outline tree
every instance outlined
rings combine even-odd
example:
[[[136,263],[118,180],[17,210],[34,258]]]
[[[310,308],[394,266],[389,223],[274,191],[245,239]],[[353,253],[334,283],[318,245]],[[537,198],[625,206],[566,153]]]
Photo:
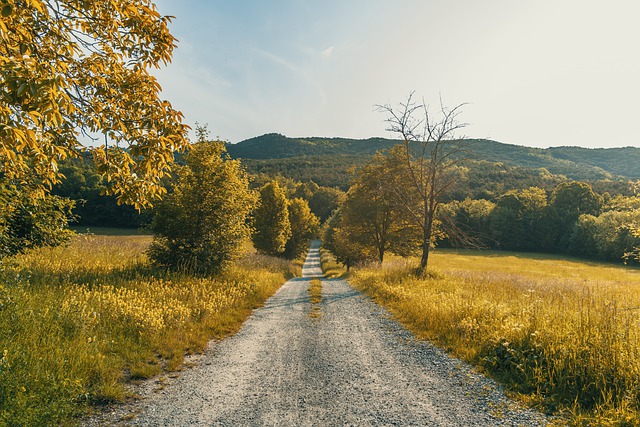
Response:
[[[516,250],[540,250],[546,234],[546,225],[543,219],[546,215],[547,195],[545,190],[537,187],[521,190],[511,190],[500,197],[489,217],[492,235],[503,249]]]
[[[256,194],[249,189],[248,178],[238,161],[229,159],[223,142],[215,141],[207,141],[202,139],[193,145],[185,157],[186,165],[179,170],[178,181],[173,190],[156,208],[153,222],[151,228],[156,236],[148,252],[151,260],[158,266],[205,275],[218,272],[241,253],[242,244],[250,235],[248,218],[256,201]]]
[[[307,202],[300,198],[296,198],[290,200],[288,206],[289,220],[291,228],[291,236],[285,245],[284,256],[290,259],[294,259],[301,255],[307,250],[310,240],[315,236],[318,231],[319,225],[319,220],[311,211]]]
[[[291,224],[289,219],[288,202],[285,193],[275,180],[264,185],[260,191],[258,206],[254,213],[254,225],[253,242],[256,249],[266,254],[278,256],[283,255],[286,245],[291,236]]]
[[[466,198],[462,201],[455,200],[440,206],[438,216],[446,226],[445,237],[446,242],[453,247],[473,248],[482,247],[491,247],[494,242],[490,237],[491,236],[490,221],[491,215],[496,206],[493,202],[482,199],[475,200],[470,198]],[[453,222],[453,226],[449,225]]]
[[[420,231],[421,248],[422,253],[418,270],[419,275],[427,269],[429,255],[433,242],[436,213],[445,193],[452,188],[457,179],[456,166],[460,159],[456,156],[462,150],[455,139],[455,133],[466,125],[458,121],[464,103],[450,109],[440,102],[439,115],[432,115],[424,101],[416,103],[413,91],[397,108],[387,104],[377,106],[380,111],[387,114],[388,131],[398,134],[402,140],[401,146],[406,178],[395,191],[397,203],[405,209],[408,218]]]
[[[572,230],[579,217],[584,214],[597,216],[599,214],[603,204],[603,198],[592,190],[589,184],[583,182],[573,181],[560,183],[553,191],[551,195],[550,205],[553,212],[553,217],[557,220],[556,228],[558,232],[555,246],[557,246],[562,250],[566,250],[568,245]]]
[[[411,222],[406,220],[403,210],[396,205],[393,190],[402,186],[402,174],[397,173],[402,164],[402,154],[399,149],[395,147],[386,155],[379,153],[373,156],[372,160],[359,171],[352,181],[341,210],[342,219],[341,226],[348,233],[352,242],[371,247],[377,254],[378,261],[382,263],[386,252],[390,251],[403,255],[411,253],[413,249],[417,247],[416,238],[416,228]]]
[[[5,257],[22,253],[30,249],[45,246],[56,246],[68,241],[74,233],[67,228],[74,202],[57,196],[48,195],[44,196],[38,196],[34,194],[35,190],[26,185],[15,185],[11,182],[3,181],[0,184],[0,261]]]
[[[321,186],[319,187],[311,185],[310,188],[315,190],[309,201],[309,205],[312,212],[319,217],[320,221],[323,223],[342,202],[345,194],[339,189]]]
[[[351,228],[343,226],[343,220],[341,210],[337,208],[327,220],[324,225],[322,240],[323,246],[334,254],[338,262],[342,263],[349,271],[351,267],[359,262],[374,260],[376,257],[374,252],[371,248],[358,243],[354,237]]]
[[[21,179],[32,172],[37,176],[38,190],[42,193],[63,177],[58,168],[60,159],[79,156],[85,148],[91,151],[99,171],[110,181],[109,192],[118,196],[118,201],[132,204],[139,208],[165,193],[160,181],[169,172],[175,150],[187,148],[186,126],[181,123],[183,115],[159,97],[161,87],[148,70],[170,62],[176,39],[171,35],[167,26],[171,18],[161,16],[151,0],[79,1],[75,0],[2,0],[0,7],[0,154],[1,172],[6,179]],[[82,137],[105,143],[99,147],[89,149],[83,146]]]

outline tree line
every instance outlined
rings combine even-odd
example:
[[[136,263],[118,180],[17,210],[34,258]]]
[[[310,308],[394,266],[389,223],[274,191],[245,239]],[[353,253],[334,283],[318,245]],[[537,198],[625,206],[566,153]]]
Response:
[[[507,191],[494,200],[466,198],[439,204],[434,212],[434,228],[429,243],[431,247],[474,248],[552,253],[559,253],[597,260],[624,262],[636,262],[640,242],[640,196],[598,194],[588,183],[566,180],[549,191],[539,187]],[[402,149],[395,148],[386,153],[379,153],[355,175],[343,203],[326,223],[323,236],[325,243],[346,266],[365,261],[382,261],[388,251],[402,256],[419,255],[422,230],[415,223],[415,213],[397,201],[398,193],[407,192],[406,170],[402,172]],[[453,177],[458,171],[453,168],[448,171]]]

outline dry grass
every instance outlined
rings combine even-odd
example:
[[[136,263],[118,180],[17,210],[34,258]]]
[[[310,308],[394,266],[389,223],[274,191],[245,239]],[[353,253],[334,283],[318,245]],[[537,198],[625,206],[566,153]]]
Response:
[[[124,399],[127,393],[124,384],[127,379],[148,378],[164,370],[179,369],[185,354],[202,351],[211,337],[222,337],[237,330],[253,308],[263,303],[297,269],[288,262],[251,254],[220,277],[205,279],[152,271],[145,260],[144,251],[150,242],[150,236],[78,236],[69,247],[36,251],[12,260],[4,269],[0,283],[0,425],[42,426],[47,425],[73,425],[75,415],[83,413],[87,405]]]
[[[321,280],[317,279],[311,279],[309,288],[308,292],[310,297],[311,306],[311,310],[309,316],[313,318],[320,318],[322,315],[320,305],[322,301],[322,284]]]
[[[437,251],[432,255],[429,279],[417,279],[412,273],[415,263],[393,258],[381,268],[361,268],[352,273],[351,279],[355,286],[364,290],[388,308],[420,337],[434,341],[457,356],[480,367],[507,385],[510,390],[531,404],[556,413],[568,413],[568,425],[640,426],[640,269],[537,255],[464,251]]]
[[[321,268],[326,278],[345,278],[348,274],[343,266],[339,263],[336,260],[332,253],[325,249],[321,248],[320,253]]]

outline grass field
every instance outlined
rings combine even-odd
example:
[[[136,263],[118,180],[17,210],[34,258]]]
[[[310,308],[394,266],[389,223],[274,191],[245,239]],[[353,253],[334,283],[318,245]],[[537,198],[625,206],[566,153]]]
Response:
[[[74,230],[76,233],[81,234],[106,235],[115,236],[147,235],[151,234],[143,230],[132,228],[119,228],[109,227],[87,226],[70,226],[70,229]]]
[[[124,399],[127,395],[125,382],[131,379],[151,377],[163,370],[179,370],[184,354],[202,351],[209,339],[224,336],[236,330],[254,307],[258,306],[300,268],[285,261],[249,253],[222,276],[214,278],[198,278],[152,270],[147,263],[144,251],[151,241],[151,236],[77,235],[69,247],[39,250],[5,262],[0,283],[0,426],[24,426],[71,425],[92,405]]]
[[[418,279],[412,274],[417,261],[390,257],[383,267],[358,268],[350,276],[351,282],[388,308],[419,337],[432,341],[498,379],[515,395],[532,405],[565,417],[558,424],[610,426],[640,426],[640,269],[616,265],[593,263],[542,255],[480,251],[454,251],[436,250],[431,259],[429,279]]]

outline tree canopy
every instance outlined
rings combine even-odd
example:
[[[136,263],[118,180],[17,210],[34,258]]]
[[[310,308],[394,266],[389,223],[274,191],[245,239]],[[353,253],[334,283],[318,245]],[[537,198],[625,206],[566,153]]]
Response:
[[[170,17],[161,16],[151,0],[120,0],[98,1],[68,0],[3,0],[0,4],[0,173],[9,179],[19,179],[34,171],[42,191],[63,178],[57,166],[61,159],[78,156],[89,144],[84,142],[92,138],[101,145],[91,150],[98,169],[110,180],[109,192],[117,195],[119,202],[131,203],[137,207],[144,206],[165,191],[160,182],[170,169],[174,151],[184,149],[187,145],[185,125],[181,123],[182,114],[174,109],[169,102],[160,98],[161,87],[148,70],[169,62],[176,43],[168,28]]]
[[[157,206],[152,226],[155,236],[149,251],[150,257],[155,264],[173,269],[183,269],[198,274],[209,274],[218,272],[239,255],[244,241],[250,236],[248,217],[256,201],[256,194],[249,189],[248,179],[238,161],[227,159],[223,142],[202,141],[193,145],[186,157],[186,166],[180,169],[178,182],[173,191]]]
[[[266,184],[261,188],[260,193],[258,207],[254,210],[255,228],[252,238],[255,248],[265,254],[278,256],[283,255],[287,243],[292,235],[291,225],[289,217],[288,202],[285,192],[279,185],[277,181],[273,181]]]

